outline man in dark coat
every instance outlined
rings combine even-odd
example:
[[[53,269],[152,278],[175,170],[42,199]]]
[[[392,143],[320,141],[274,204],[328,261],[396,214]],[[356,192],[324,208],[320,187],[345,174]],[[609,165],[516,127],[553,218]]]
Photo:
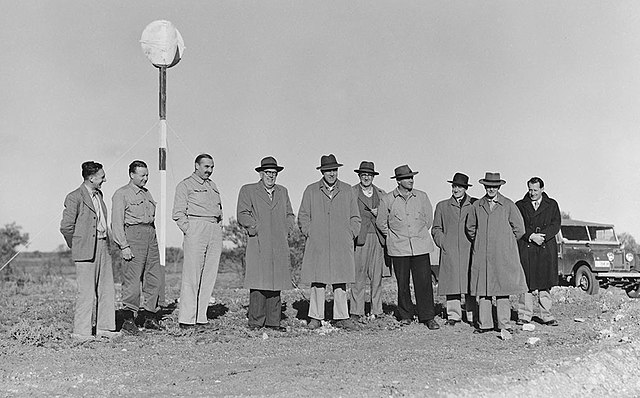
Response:
[[[437,203],[431,233],[435,243],[440,248],[439,277],[438,292],[446,297],[447,320],[445,324],[451,327],[462,321],[461,295],[465,294],[465,309],[467,321],[473,325],[476,305],[475,297],[469,294],[469,278],[471,251],[471,242],[466,234],[465,225],[469,214],[473,209],[473,204],[477,199],[469,196],[466,192],[471,185],[468,181],[468,176],[462,173],[455,173],[453,179],[447,182],[452,183],[452,197]]]
[[[535,293],[540,309],[540,317],[543,324],[557,327],[558,323],[550,312],[552,303],[549,291],[551,287],[557,285],[558,279],[556,234],[559,232],[561,224],[561,214],[557,202],[549,197],[544,191],[544,181],[538,177],[533,177],[527,183],[529,192],[520,200],[516,204],[522,215],[525,223],[525,233],[518,241],[518,245],[521,263],[525,274],[529,291],[520,296],[517,324],[521,325],[530,322],[533,314],[533,297]]]

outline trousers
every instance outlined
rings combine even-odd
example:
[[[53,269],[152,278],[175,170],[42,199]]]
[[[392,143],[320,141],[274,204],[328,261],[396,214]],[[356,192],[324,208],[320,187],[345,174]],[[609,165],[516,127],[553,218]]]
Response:
[[[143,300],[142,307],[148,311],[154,313],[159,309],[158,300],[161,283],[161,274],[162,270],[160,265],[159,252],[155,228],[151,225],[134,225],[125,227],[125,234],[131,250],[134,257],[129,261],[123,261],[123,275],[122,300],[125,308],[134,311],[138,311],[141,304],[141,286]]]
[[[222,247],[222,231],[220,223],[214,223],[204,220],[189,219],[189,228],[185,234],[183,246],[184,254],[178,318],[179,323],[192,325],[196,323],[201,324],[208,324],[207,311],[210,298],[216,281]]]
[[[462,294],[455,294],[453,295],[446,295],[446,299],[447,319],[451,320],[460,321],[462,320],[462,307],[461,303],[462,299]],[[477,305],[475,296],[468,294],[464,294],[465,302],[465,314],[467,322],[473,323],[475,318],[474,315],[477,311],[476,309]]]
[[[109,254],[106,239],[97,239],[96,252],[93,261],[75,262],[76,269],[77,293],[74,316],[74,334],[85,336],[91,336],[94,325],[97,331],[115,331],[115,291],[111,258]]]
[[[325,316],[325,302],[326,284],[320,283],[312,283],[310,291],[310,303],[308,317],[316,319],[323,320]],[[346,283],[340,284],[333,284],[334,303],[333,304],[333,319],[337,320],[350,318],[348,310],[347,302]]]
[[[434,318],[435,314],[430,258],[429,254],[424,254],[415,256],[392,257],[398,288],[398,318],[402,320],[405,319],[412,319],[415,312],[417,312],[419,322],[425,322]],[[416,306],[415,310],[411,297],[410,284],[410,275],[413,281]]]
[[[356,246],[355,251],[355,283],[351,286],[350,297],[351,306],[350,309],[351,314],[358,315],[365,315],[365,296],[367,284],[369,285],[371,294],[371,314],[375,315],[379,315],[383,313],[382,306],[382,272],[384,264],[384,250],[375,233],[368,233],[364,246]]]
[[[539,305],[540,313],[540,317],[544,323],[555,319],[551,313],[552,301],[549,290],[538,290],[532,292],[522,293],[519,297],[518,315],[519,319],[530,321],[534,313],[534,295]]]
[[[280,325],[281,313],[281,298],[280,291],[250,289],[250,296],[248,312],[248,325],[253,327],[272,326],[276,327]]]
[[[479,299],[479,321],[478,325],[480,329],[494,329],[494,324],[492,312],[492,298],[489,296],[481,296]],[[501,329],[511,329],[510,322],[511,309],[509,300],[509,296],[496,296],[496,300],[498,328]]]

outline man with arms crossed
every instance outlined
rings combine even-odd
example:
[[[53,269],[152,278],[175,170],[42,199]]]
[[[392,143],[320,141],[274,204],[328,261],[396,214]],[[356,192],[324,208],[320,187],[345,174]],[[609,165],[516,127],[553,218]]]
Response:
[[[520,296],[517,325],[521,325],[530,322],[533,315],[533,296],[536,296],[540,310],[540,318],[543,324],[556,327],[558,323],[551,313],[552,300],[549,290],[558,283],[558,254],[556,236],[560,229],[561,223],[561,214],[557,202],[544,192],[544,181],[538,177],[533,177],[527,183],[529,192],[520,200],[516,204],[522,215],[525,225],[525,233],[518,241],[520,258],[528,287],[528,291]]]
[[[184,258],[179,306],[179,324],[182,329],[189,329],[195,326],[202,328],[208,324],[207,313],[208,304],[216,281],[222,247],[222,206],[218,188],[210,178],[214,168],[214,160],[210,154],[199,154],[195,160],[195,169],[193,173],[178,184],[176,188],[173,211],[173,219],[184,234]]]
[[[145,162],[136,159],[129,166],[129,183],[115,191],[112,200],[112,228],[115,242],[120,249],[123,261],[123,276],[122,295],[124,320],[122,331],[134,335],[139,332],[134,322],[134,312],[138,312],[138,319],[144,328],[154,330],[161,329],[156,316],[159,308],[158,301],[162,268],[161,268],[154,221],[156,204],[151,194],[145,187],[149,176],[148,168]],[[144,302],[142,311],[140,311],[141,282]]]
[[[80,187],[68,194],[64,202],[64,210],[60,230],[71,252],[76,268],[76,277],[78,289],[74,317],[74,326],[72,337],[83,340],[92,339],[94,326],[96,337],[110,337],[115,335],[115,291],[113,277],[112,264],[108,249],[107,211],[100,188],[107,179],[101,163],[89,161],[82,164],[82,176],[84,180]]]

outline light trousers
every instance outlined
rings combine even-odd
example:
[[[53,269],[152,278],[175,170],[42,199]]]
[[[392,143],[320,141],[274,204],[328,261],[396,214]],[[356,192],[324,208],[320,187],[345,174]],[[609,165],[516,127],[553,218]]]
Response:
[[[208,324],[207,311],[209,302],[216,280],[222,248],[222,233],[221,224],[202,220],[189,219],[189,226],[184,237],[184,257],[179,306],[179,323],[192,325],[196,323],[201,324]]]
[[[106,239],[97,239],[94,261],[75,262],[76,268],[77,294],[74,317],[74,334],[85,336],[91,336],[94,325],[97,331],[115,331],[115,291],[111,258],[109,254]]]
[[[382,307],[382,270],[384,266],[384,250],[378,239],[377,234],[373,233],[366,234],[365,245],[355,247],[355,283],[351,285],[350,298],[350,313],[356,315],[365,315],[365,296],[367,284],[369,285],[371,294],[371,314],[380,316],[383,312]]]
[[[536,290],[536,291],[524,293],[519,296],[519,300],[518,313],[519,319],[530,321],[534,313],[534,295],[539,305],[540,313],[540,317],[544,323],[555,319],[551,313],[552,301],[549,290]]]
[[[479,299],[479,321],[478,325],[480,329],[494,329],[494,324],[492,312],[492,298],[489,296],[481,296]],[[507,329],[511,328],[510,323],[511,305],[510,307],[509,296],[496,296],[496,300],[498,329]]]
[[[134,257],[129,261],[123,261],[123,275],[122,300],[125,308],[134,311],[138,311],[141,304],[141,286],[143,300],[142,307],[149,312],[155,313],[159,309],[158,300],[161,281],[160,277],[162,270],[160,265],[159,252],[155,228],[150,225],[135,225],[125,227],[125,234],[132,253]]]
[[[447,320],[462,321],[462,307],[461,303],[462,295],[460,294],[453,295],[446,295]],[[477,306],[476,299],[473,295],[465,294],[465,314],[467,322],[472,323],[475,318],[474,314],[477,310]]]
[[[326,284],[318,283],[312,283],[310,291],[310,303],[308,317],[319,320],[323,320],[325,316],[325,302]],[[333,310],[333,320],[348,319],[349,317],[347,302],[346,283],[340,284],[332,284],[334,297]]]

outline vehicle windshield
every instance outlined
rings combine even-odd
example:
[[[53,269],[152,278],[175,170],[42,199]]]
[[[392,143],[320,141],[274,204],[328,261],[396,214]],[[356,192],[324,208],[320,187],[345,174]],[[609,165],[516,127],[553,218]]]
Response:
[[[591,241],[604,242],[617,242],[616,236],[612,227],[607,227],[589,226],[588,228],[590,237],[591,237]]]
[[[587,232],[587,229],[583,226],[562,226],[561,229],[562,233],[562,237],[568,240],[581,241],[588,241],[589,239]]]

